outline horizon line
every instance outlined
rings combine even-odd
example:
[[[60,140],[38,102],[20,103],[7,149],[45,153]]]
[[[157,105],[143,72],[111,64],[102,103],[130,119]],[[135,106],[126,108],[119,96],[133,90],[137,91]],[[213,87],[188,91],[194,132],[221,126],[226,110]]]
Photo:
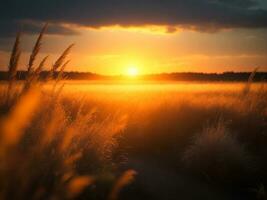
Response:
[[[251,73],[254,71],[237,71],[233,70],[231,71],[213,72],[205,72],[197,71],[199,72],[193,71],[180,71],[166,72],[148,73],[141,73],[136,76],[138,76],[158,75],[163,75],[180,74],[201,74],[210,75],[214,74],[221,75],[228,73],[240,74],[241,73]],[[82,71],[76,70],[78,71],[73,70],[69,70],[71,71],[64,71],[64,73],[75,73],[88,74],[92,74],[100,76],[126,76],[128,75],[123,73],[119,74],[106,74],[98,73],[90,71]],[[4,73],[8,72],[8,70],[0,70],[0,73]],[[267,69],[266,71],[257,71],[257,73],[267,73]],[[16,72],[27,72],[27,70],[19,70]],[[45,72],[44,73],[51,71],[49,70],[45,70],[41,72]]]

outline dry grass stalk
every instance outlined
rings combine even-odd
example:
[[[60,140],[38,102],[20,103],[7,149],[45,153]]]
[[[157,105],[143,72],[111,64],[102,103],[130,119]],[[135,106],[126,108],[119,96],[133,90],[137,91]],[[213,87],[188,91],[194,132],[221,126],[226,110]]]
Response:
[[[46,60],[47,60],[47,57],[44,58],[40,63],[37,69],[35,71],[34,68],[34,63],[41,48],[42,44],[42,39],[44,35],[47,28],[48,24],[45,24],[40,33],[33,48],[31,55],[29,59],[28,67],[27,72],[27,76],[24,87],[23,91],[25,91],[29,89],[31,85],[32,85],[36,82],[39,77],[40,72],[42,69]]]
[[[43,58],[39,65],[34,72],[29,73],[27,79],[26,81],[25,79],[25,84],[23,90],[23,91],[27,91],[32,85],[36,85],[36,83],[40,77],[40,74],[44,66],[46,61],[48,58],[48,56],[47,56]]]
[[[64,79],[64,76],[63,75],[66,67],[69,63],[71,61],[69,60],[65,62],[60,69],[60,70],[57,77],[56,82],[57,84],[60,80]]]
[[[42,29],[32,51],[29,61],[28,65],[28,69],[27,72],[28,72],[23,91],[27,91],[32,85],[35,85],[37,80],[40,79],[40,74],[48,58],[48,56],[44,57],[37,68],[35,70],[34,67],[34,63],[38,54],[40,51],[42,44],[42,38],[43,38],[48,25],[46,23],[45,25]],[[60,69],[59,74],[54,86],[55,88],[59,81],[63,79],[63,73],[69,61],[68,61],[64,63],[65,58],[66,58],[74,44],[72,44],[65,50],[57,60],[54,65],[53,65],[49,75],[47,81],[53,78],[54,76],[54,72],[58,69]]]
[[[41,31],[39,35],[32,51],[32,53],[29,60],[28,66],[28,70],[27,70],[29,74],[33,71],[34,61],[35,61],[38,54],[41,48],[42,44],[42,39],[47,28],[48,24],[45,24]]]
[[[42,71],[46,61],[47,61],[48,57],[49,56],[47,56],[43,58],[39,65],[36,69],[35,72],[35,76],[39,76],[41,72]]]
[[[126,186],[133,182],[134,180],[134,176],[138,173],[134,170],[128,170],[124,172],[118,179],[114,185],[109,195],[109,196],[108,200],[114,200],[118,199],[119,194],[122,189]]]
[[[19,59],[21,54],[20,45],[20,35],[22,34],[18,33],[16,37],[16,38],[12,51],[9,64],[8,71],[9,76],[9,80],[15,79],[18,65]]]
[[[58,70],[63,64],[64,66],[64,61],[70,52],[74,45],[75,44],[72,44],[65,49],[65,50],[57,60],[54,64],[52,68],[52,71],[54,75],[54,72]]]
[[[67,195],[69,199],[75,198],[75,197],[81,193],[84,189],[92,184],[94,184],[93,183],[95,179],[93,177],[89,176],[78,176],[74,178],[69,182],[69,183],[67,187],[68,195]]]
[[[11,94],[13,90],[14,80],[15,82],[17,70],[18,66],[18,64],[20,57],[21,53],[20,46],[20,33],[18,33],[16,37],[15,43],[14,43],[12,51],[8,68],[8,77],[9,81],[7,95],[7,100],[6,98],[7,103],[9,103]]]

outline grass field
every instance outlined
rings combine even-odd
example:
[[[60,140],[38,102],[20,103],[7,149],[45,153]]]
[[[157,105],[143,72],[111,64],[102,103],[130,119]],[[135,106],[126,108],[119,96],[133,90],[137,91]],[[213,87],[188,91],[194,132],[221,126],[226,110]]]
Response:
[[[69,61],[65,61],[73,45],[69,46],[53,64],[45,77],[41,76],[47,57],[43,58],[37,67],[34,63],[41,48],[42,40],[47,25],[45,25],[36,41],[28,63],[24,81],[18,81],[18,66],[20,55],[20,34],[17,35],[10,58],[7,74],[7,81],[0,84],[0,200],[48,200],[75,199],[115,200],[120,199],[129,200],[216,199],[266,199],[267,135],[267,92],[264,83],[252,83],[257,69],[251,74],[248,81],[243,83],[210,82],[149,82],[127,77],[124,81],[86,81],[65,81],[63,72]]]
[[[44,85],[24,93],[14,92],[8,105],[1,97],[1,164],[0,169],[1,199],[197,199],[250,199],[265,199],[266,166],[267,94],[262,83],[252,84],[247,92],[247,83],[149,83],[135,84],[131,83],[75,82],[66,82],[63,88],[55,89],[53,85]],[[1,92],[4,98],[7,87],[3,82]]]

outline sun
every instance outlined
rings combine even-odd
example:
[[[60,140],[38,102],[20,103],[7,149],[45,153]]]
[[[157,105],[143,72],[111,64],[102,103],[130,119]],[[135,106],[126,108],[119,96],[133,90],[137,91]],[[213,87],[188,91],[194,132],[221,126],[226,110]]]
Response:
[[[133,77],[134,77],[138,76],[139,72],[137,67],[135,66],[128,66],[127,68],[127,72],[126,72],[128,76]]]

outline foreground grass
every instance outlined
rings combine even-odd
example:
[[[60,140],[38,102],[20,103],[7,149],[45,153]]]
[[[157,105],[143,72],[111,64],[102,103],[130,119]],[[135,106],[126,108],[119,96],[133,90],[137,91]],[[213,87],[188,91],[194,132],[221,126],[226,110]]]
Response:
[[[166,92],[160,89],[142,90],[116,90],[93,93],[83,90],[74,92],[71,86],[66,85],[61,93],[56,96],[49,88],[41,91],[33,89],[18,99],[10,111],[2,113],[1,174],[1,193],[4,199],[116,199],[118,195],[122,199],[176,199],[178,194],[182,199],[195,199],[197,195],[211,199],[218,198],[256,198],[266,183],[265,162],[266,150],[266,91],[259,86],[245,95],[239,87],[233,91],[211,91],[208,86],[206,91],[186,92],[170,90]],[[180,182],[187,182],[184,186]],[[3,111],[6,106],[2,104]]]

